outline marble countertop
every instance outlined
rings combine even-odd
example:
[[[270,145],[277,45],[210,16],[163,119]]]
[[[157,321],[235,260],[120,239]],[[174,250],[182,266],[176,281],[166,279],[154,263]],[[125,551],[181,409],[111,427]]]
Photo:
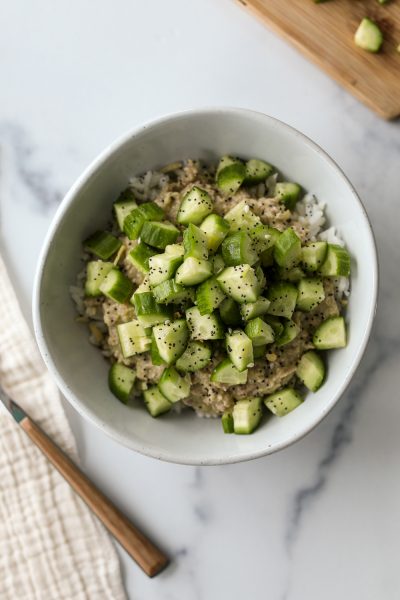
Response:
[[[123,509],[173,556],[173,565],[155,580],[148,580],[120,549],[123,572],[130,598],[145,600],[208,600],[220,599],[335,600],[339,598],[399,600],[400,594],[399,554],[400,546],[400,403],[399,398],[400,320],[397,313],[400,293],[399,195],[400,125],[379,119],[231,0],[147,0],[94,1],[74,2],[44,0],[40,3],[3,0],[0,48],[1,99],[0,108],[0,185],[1,237],[6,259],[25,311],[28,316],[35,265],[43,237],[62,196],[83,169],[103,147],[127,129],[159,115],[190,107],[221,104],[248,107],[276,116],[303,131],[328,151],[349,176],[361,195],[373,224],[380,253],[380,305],[371,342],[355,380],[337,406],[319,427],[293,447],[264,459],[225,467],[195,468],[161,463],[133,453],[116,445],[66,406],[86,472]]]

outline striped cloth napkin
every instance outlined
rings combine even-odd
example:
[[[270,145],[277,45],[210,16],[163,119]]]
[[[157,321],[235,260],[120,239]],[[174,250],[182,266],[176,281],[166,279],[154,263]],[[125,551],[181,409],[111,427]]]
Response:
[[[121,600],[126,599],[122,583],[118,558],[108,534],[100,523],[8,414],[0,413],[0,599],[5,600]],[[74,439],[63,411],[58,390],[42,362],[33,338],[20,310],[3,262],[0,256],[0,383],[7,391],[76,462],[78,457]]]

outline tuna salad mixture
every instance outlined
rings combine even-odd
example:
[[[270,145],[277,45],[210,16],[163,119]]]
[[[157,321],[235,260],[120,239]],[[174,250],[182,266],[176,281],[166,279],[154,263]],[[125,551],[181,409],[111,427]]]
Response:
[[[118,400],[125,403],[142,403],[153,417],[188,406],[200,416],[221,418],[224,433],[252,433],[260,424],[264,411],[281,417],[301,405],[309,391],[316,392],[325,380],[325,351],[344,347],[346,343],[346,326],[343,314],[349,293],[350,257],[334,227],[325,227],[324,204],[293,182],[281,181],[275,167],[259,159],[244,160],[225,155],[217,164],[204,164],[195,160],[181,161],[132,179],[115,201],[108,225],[103,231],[96,231],[83,242],[83,268],[70,292],[78,311],[77,321],[88,325],[90,343],[98,347],[110,364],[108,387]]]

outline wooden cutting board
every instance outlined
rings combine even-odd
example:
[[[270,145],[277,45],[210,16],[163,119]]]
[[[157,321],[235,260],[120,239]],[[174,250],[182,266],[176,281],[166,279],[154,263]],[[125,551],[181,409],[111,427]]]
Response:
[[[339,82],[347,88],[359,99],[385,119],[391,119],[400,115],[400,54],[396,49],[400,42],[400,0],[392,0],[389,4],[382,6],[375,0],[337,0],[316,4],[311,0],[238,0],[241,5],[253,11],[270,27],[286,38]],[[356,30],[361,20],[366,15],[377,22],[384,33],[384,44],[379,54],[371,54],[355,46],[353,39]]]

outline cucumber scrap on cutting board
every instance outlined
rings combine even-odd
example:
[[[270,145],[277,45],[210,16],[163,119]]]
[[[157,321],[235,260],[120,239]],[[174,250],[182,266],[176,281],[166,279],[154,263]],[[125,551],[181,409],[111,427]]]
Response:
[[[236,0],[244,7],[252,11],[270,27],[287,39],[364,103],[384,118],[391,119],[400,115],[400,53],[397,49],[400,43],[400,0],[393,0],[381,6],[377,0],[334,0],[316,3],[312,0]],[[384,41],[381,51],[375,55],[357,47],[354,42],[354,35],[363,17],[368,17],[378,24],[384,35]]]

